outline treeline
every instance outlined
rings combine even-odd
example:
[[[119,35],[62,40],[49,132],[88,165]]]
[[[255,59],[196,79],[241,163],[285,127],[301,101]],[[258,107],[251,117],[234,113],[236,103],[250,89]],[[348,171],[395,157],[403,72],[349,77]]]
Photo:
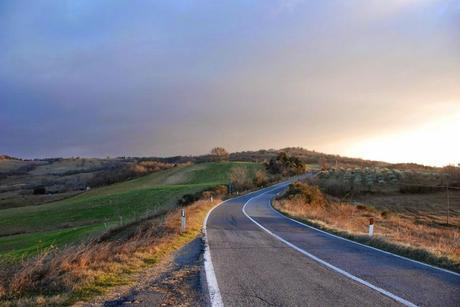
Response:
[[[142,162],[128,164],[121,167],[110,168],[100,172],[98,172],[88,181],[88,185],[92,187],[96,187],[101,186],[108,185],[132,179],[154,172],[167,169],[178,166],[178,164],[167,163],[156,161],[140,161]]]
[[[339,168],[372,167],[378,167],[402,170],[407,170],[431,172],[440,172],[440,168],[413,163],[402,163],[394,164],[380,161],[376,161],[357,158],[344,157],[339,155],[328,154],[298,147],[289,147],[281,149],[274,149],[251,151],[245,151],[230,153],[226,151],[223,147],[215,147],[207,154],[195,156],[150,157],[121,157],[113,158],[107,157],[106,160],[118,160],[126,162],[138,163],[144,161],[155,161],[169,164],[200,163],[222,161],[228,160],[231,161],[238,161],[267,163],[272,159],[277,157],[280,153],[284,153],[289,156],[295,156],[301,161],[307,164],[319,164],[322,169]],[[59,160],[63,158],[55,158],[51,159],[37,159],[40,161],[50,161]]]
[[[422,171],[429,172],[440,172],[440,168],[413,163],[402,163],[394,164],[380,161],[376,161],[357,158],[344,157],[339,155],[327,154],[313,150],[309,150],[299,147],[287,147],[289,148],[251,151],[245,151],[230,153],[223,156],[216,155],[212,153],[198,156],[179,156],[164,158],[151,157],[153,159],[168,163],[199,163],[224,160],[237,161],[267,163],[278,156],[281,152],[289,156],[297,157],[301,161],[306,164],[317,164],[323,169],[337,168],[376,167],[404,170]]]

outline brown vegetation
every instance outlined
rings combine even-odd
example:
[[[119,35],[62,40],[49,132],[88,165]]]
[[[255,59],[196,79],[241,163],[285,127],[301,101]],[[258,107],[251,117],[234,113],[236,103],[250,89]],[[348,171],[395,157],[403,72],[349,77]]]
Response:
[[[155,263],[162,257],[194,238],[200,231],[203,219],[208,210],[220,200],[215,199],[213,203],[208,200],[201,200],[187,207],[187,232],[179,234],[180,214],[179,208],[170,212],[165,216],[154,216],[141,222],[110,231],[104,235],[86,244],[61,250],[52,250],[33,259],[28,260],[20,265],[8,268],[3,265],[0,276],[0,303],[29,305],[34,304],[68,304],[80,299],[86,299],[103,292],[113,285],[128,283],[130,274]]]
[[[213,156],[216,157],[222,160],[227,160],[229,155],[229,154],[225,148],[221,147],[216,147],[212,149],[210,153],[212,157]]]
[[[176,166],[175,164],[171,164],[155,161],[142,161],[138,163],[129,164],[124,166],[106,170],[101,172],[96,173],[88,182],[88,186],[94,187],[107,185],[135,178],[154,172],[171,168]]]
[[[446,184],[451,187],[460,187],[460,163],[459,166],[456,166],[450,165],[443,168],[442,167],[442,172],[448,175],[448,179]]]
[[[288,176],[305,170],[304,169],[290,166],[278,168],[279,156],[284,155],[298,159],[294,164],[299,165],[299,160],[303,163],[316,165],[320,164],[324,169],[338,168],[375,167],[421,172],[442,173],[440,168],[425,166],[417,164],[392,164],[383,162],[344,157],[337,155],[326,154],[298,147],[293,147],[276,150],[275,149],[229,153],[223,147],[215,147],[209,155],[193,156],[177,156],[164,158],[154,157],[124,157],[101,159],[75,158],[58,158],[25,160],[4,156],[0,160],[0,209],[39,204],[64,198],[86,189],[87,186],[98,186],[110,184],[132,178],[167,167],[187,163],[196,163],[227,160],[237,161],[273,163],[268,171],[272,174],[283,174]],[[33,189],[38,186],[46,186],[47,195],[33,195]],[[460,186],[459,179],[456,183],[452,181],[451,186]]]
[[[428,213],[421,211],[414,215],[402,214],[394,210],[380,210],[370,206],[362,204],[358,205],[350,203],[341,202],[336,199],[328,198],[321,194],[318,188],[304,183],[296,183],[289,188],[288,192],[274,203],[275,208],[292,217],[300,219],[348,237],[423,261],[455,270],[460,272],[460,216],[456,220],[457,225],[445,225],[438,223],[420,223],[420,218]],[[375,220],[375,239],[369,240],[366,236],[370,217]]]
[[[263,187],[267,185],[270,181],[270,179],[265,170],[260,170],[256,171],[253,181],[254,185],[257,187]]]
[[[241,191],[252,188],[252,183],[251,178],[246,168],[240,167],[236,167],[231,170],[230,175],[230,180],[232,185],[232,189],[235,191]]]

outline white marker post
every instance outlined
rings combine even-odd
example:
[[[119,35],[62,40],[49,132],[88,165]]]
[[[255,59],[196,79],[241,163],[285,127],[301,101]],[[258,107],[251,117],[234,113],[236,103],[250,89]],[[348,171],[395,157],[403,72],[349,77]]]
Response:
[[[372,239],[374,232],[374,222],[373,218],[370,218],[369,225],[369,233],[368,231],[369,237],[371,237]]]
[[[186,226],[186,222],[185,209],[181,209],[181,224],[180,231],[181,233],[185,232]]]
[[[213,202],[213,196],[211,194],[210,198],[210,202]]]

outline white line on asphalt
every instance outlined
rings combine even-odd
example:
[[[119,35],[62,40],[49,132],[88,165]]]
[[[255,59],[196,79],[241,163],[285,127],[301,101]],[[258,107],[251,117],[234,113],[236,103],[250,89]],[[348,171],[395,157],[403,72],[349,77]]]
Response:
[[[364,285],[385,295],[404,305],[413,307],[418,306],[413,303],[398,296],[392,293],[374,285],[335,266],[311,254],[291,243],[272,232],[260,224],[251,217],[246,213],[245,209],[247,205],[250,201],[259,197],[269,192],[267,191],[249,199],[243,206],[242,211],[245,216],[262,229],[280,241],[308,257],[337,272],[355,281]]]
[[[222,202],[214,206],[207,214],[204,220],[203,225],[203,229],[205,245],[204,250],[204,265],[206,277],[208,291],[210,298],[210,303],[212,307],[219,307],[224,306],[221,294],[219,289],[217,280],[214,269],[213,263],[212,263],[210,250],[207,235],[207,222],[211,212],[219,206],[229,201],[244,197],[265,190],[261,189],[238,197],[229,199]],[[284,183],[282,183],[264,189],[268,189],[268,191],[261,193],[263,194],[273,190]]]
[[[415,263],[428,267],[432,269],[439,270],[453,275],[460,276],[460,274],[446,269],[435,266],[422,262],[415,260],[396,254],[386,251],[364,244],[345,238],[330,233],[309,225],[296,220],[285,215],[274,209],[272,205],[271,204],[271,199],[268,206],[279,215],[298,224],[308,228],[319,232],[335,238],[339,239],[355,244],[389,255],[393,256]]]
[[[211,258],[210,250],[207,235],[207,221],[211,212],[216,208],[226,202],[225,201],[218,204],[211,209],[207,214],[203,223],[203,229],[205,245],[204,250],[204,265],[206,276],[207,286],[210,299],[210,303],[212,307],[217,307],[224,306],[218,285],[217,280]]]

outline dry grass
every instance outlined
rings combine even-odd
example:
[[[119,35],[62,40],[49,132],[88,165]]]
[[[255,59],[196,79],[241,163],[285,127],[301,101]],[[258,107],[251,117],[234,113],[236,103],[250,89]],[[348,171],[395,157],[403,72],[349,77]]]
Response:
[[[437,223],[430,224],[417,222],[419,218],[415,215],[404,215],[391,211],[383,211],[369,206],[338,202],[330,199],[325,201],[322,205],[311,204],[303,196],[283,197],[274,202],[275,208],[292,217],[306,221],[320,227],[369,244],[437,265],[446,267],[453,270],[460,271],[460,228],[452,225],[448,226]],[[371,217],[375,220],[375,237],[372,241],[367,238],[368,225]]]
[[[419,224],[425,224],[433,226],[433,224],[443,225],[447,224],[447,203],[446,192],[436,192],[434,193],[412,194],[401,193],[379,194],[369,194],[359,195],[353,198],[353,201],[371,205],[379,210],[398,213],[402,217],[406,217],[411,220],[415,220]],[[449,191],[450,204],[449,209],[449,224],[460,229],[460,191]]]
[[[150,266],[191,240],[199,234],[204,217],[208,210],[220,200],[212,202],[201,200],[187,207],[187,232],[179,234],[180,214],[180,209],[173,210],[165,216],[157,216],[134,225],[128,225],[121,229],[113,230],[98,239],[83,245],[62,250],[51,251],[15,267],[9,268],[1,267],[0,294],[0,305],[27,305],[36,304],[43,305],[70,304],[79,300],[84,300],[103,293],[112,286],[130,283],[132,274]]]

